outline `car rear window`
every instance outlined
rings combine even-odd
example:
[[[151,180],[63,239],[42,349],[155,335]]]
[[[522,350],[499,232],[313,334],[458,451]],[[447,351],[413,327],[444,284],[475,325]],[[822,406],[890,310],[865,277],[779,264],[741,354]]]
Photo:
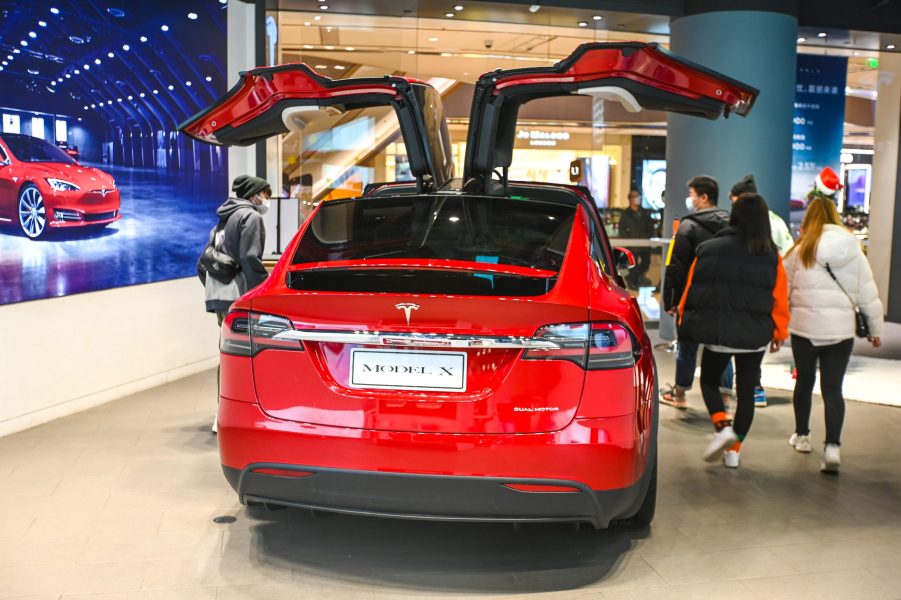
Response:
[[[444,196],[424,196],[378,197],[324,203],[318,210],[302,237],[291,262],[295,265],[336,261],[359,261],[383,259],[439,259],[525,267],[559,272],[565,255],[576,210],[574,205],[508,198],[448,195]],[[289,273],[288,285],[294,289],[423,293],[459,293],[487,295],[539,295],[548,292],[556,278],[501,274],[490,275],[447,269],[440,272],[412,269],[354,269],[345,263],[339,268]]]

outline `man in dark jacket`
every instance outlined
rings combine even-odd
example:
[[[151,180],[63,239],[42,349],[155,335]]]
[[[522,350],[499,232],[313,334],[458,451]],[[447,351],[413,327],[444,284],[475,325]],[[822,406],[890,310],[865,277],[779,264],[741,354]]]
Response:
[[[207,312],[216,312],[220,322],[234,300],[263,282],[268,274],[262,262],[265,234],[262,216],[268,209],[271,196],[271,187],[267,181],[258,177],[243,175],[234,179],[232,190],[236,195],[227,199],[216,211],[220,221],[211,233],[211,240],[217,249],[228,255],[238,263],[239,270],[233,281],[222,285],[211,278],[205,278],[206,302]]]
[[[663,295],[664,307],[668,313],[675,314],[685,288],[688,272],[696,256],[697,247],[703,242],[711,239],[729,223],[729,213],[717,207],[718,193],[718,184],[714,178],[702,175],[694,178],[688,182],[689,196],[685,199],[689,214],[682,219],[676,232],[664,279]],[[685,392],[692,387],[697,359],[698,344],[691,341],[679,339],[676,362],[675,385],[670,389],[662,391],[661,401],[678,408],[686,408]],[[724,375],[724,394],[726,386],[731,389],[731,372]]]
[[[633,189],[628,194],[629,208],[624,211],[619,222],[619,237],[629,239],[648,239],[654,235],[654,223],[649,211],[641,207],[641,197],[638,191]],[[641,285],[652,285],[645,275],[650,268],[651,248],[647,247],[635,248],[634,253],[637,259],[637,263],[629,272],[627,279],[627,285],[632,289],[637,289]]]

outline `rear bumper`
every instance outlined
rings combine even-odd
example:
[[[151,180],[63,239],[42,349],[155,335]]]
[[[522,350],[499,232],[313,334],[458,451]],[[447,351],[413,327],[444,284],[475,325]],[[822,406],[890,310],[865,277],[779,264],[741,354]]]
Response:
[[[450,434],[377,431],[315,425],[279,420],[266,415],[257,404],[221,398],[218,423],[221,461],[226,477],[243,502],[252,501],[348,513],[420,519],[481,521],[584,521],[603,528],[612,520],[634,515],[647,489],[656,443],[656,425],[639,433],[636,415],[576,420],[560,431],[540,434]],[[509,485],[558,485],[571,491],[519,491]],[[303,477],[255,472],[262,469],[310,473]]]

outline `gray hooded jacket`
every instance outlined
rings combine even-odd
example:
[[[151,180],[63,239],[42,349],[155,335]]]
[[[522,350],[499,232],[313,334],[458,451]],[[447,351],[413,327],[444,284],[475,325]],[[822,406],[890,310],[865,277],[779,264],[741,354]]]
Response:
[[[211,231],[209,243],[215,236],[217,249],[227,254],[238,262],[240,269],[234,280],[227,284],[223,284],[210,277],[204,277],[206,308],[207,312],[225,312],[236,299],[264,281],[268,274],[262,262],[262,257],[265,240],[265,231],[261,214],[250,200],[229,197],[217,210],[220,228],[224,222],[223,230],[217,236],[215,228]]]

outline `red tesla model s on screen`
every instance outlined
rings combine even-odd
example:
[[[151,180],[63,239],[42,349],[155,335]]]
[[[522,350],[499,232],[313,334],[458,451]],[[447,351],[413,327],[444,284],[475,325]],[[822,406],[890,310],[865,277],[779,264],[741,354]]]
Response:
[[[221,462],[227,479],[244,502],[408,518],[486,521],[582,521],[604,528],[616,519],[649,524],[656,508],[657,398],[654,357],[638,306],[617,271],[632,261],[627,251],[611,249],[593,199],[583,187],[508,180],[519,105],[538,98],[582,93],[620,102],[633,111],[651,107],[714,119],[728,113],[748,114],[758,91],[672,55],[653,44],[592,43],[553,67],[491,72],[480,79],[474,93],[462,180],[453,178],[449,137],[438,92],[423,82],[401,78],[330,80],[299,64],[252,70],[221,101],[181,126],[191,136],[210,143],[245,145],[270,136],[307,127],[318,117],[373,106],[393,107],[416,182],[369,186],[363,198],[322,202],[300,229],[267,281],[234,303],[221,330],[221,383],[218,425]]]
[[[99,169],[81,165],[63,150],[39,138],[18,134],[2,133],[0,137],[0,223],[12,223],[19,226],[27,238],[38,239],[46,235],[50,228],[87,227],[101,228],[120,218],[120,196],[113,177]]]

